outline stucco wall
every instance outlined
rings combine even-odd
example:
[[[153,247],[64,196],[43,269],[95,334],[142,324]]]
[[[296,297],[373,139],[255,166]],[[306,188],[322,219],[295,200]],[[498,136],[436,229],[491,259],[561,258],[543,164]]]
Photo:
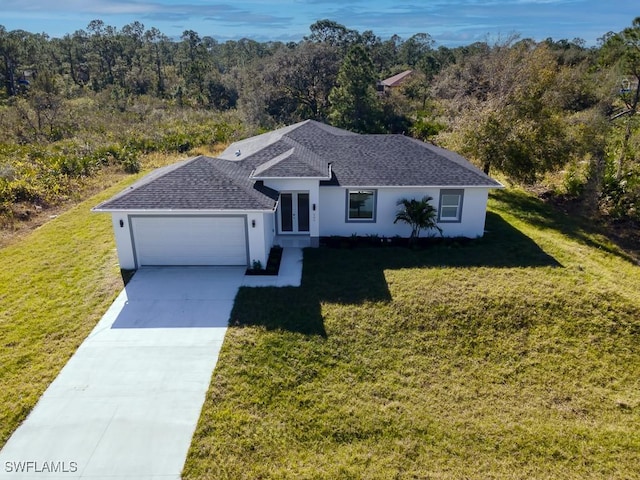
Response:
[[[320,224],[321,200],[319,194],[319,182],[317,179],[313,180],[295,179],[275,179],[273,180],[265,180],[263,184],[280,192],[309,192],[310,216],[309,233],[311,237],[318,237],[320,234]],[[275,222],[279,221],[276,213]],[[316,206],[315,210],[312,206]]]
[[[402,198],[414,198],[419,199],[427,195],[433,198],[432,203],[437,209],[440,195],[440,189],[397,188],[393,187],[377,188],[376,222],[346,222],[347,195],[344,187],[320,187],[320,236],[336,235],[349,236],[353,234],[364,235],[376,235],[390,237],[397,235],[404,237],[409,237],[411,230],[407,224],[400,222],[394,224],[395,215],[398,210],[397,201]],[[438,223],[445,236],[462,236],[473,238],[483,235],[484,231],[485,215],[488,192],[488,188],[466,188],[464,195],[461,222],[457,223]],[[438,235],[437,231],[421,232],[421,236]]]
[[[264,268],[267,263],[268,255],[273,244],[275,232],[274,217],[274,213],[267,213],[260,212],[256,213],[249,213],[247,216],[248,236],[249,258],[250,266],[255,261],[259,261]],[[252,225],[255,220],[255,227]]]
[[[264,236],[267,254],[273,246],[276,233],[275,212],[271,212],[269,213],[263,213],[263,220]]]
[[[130,222],[127,214],[116,212],[112,214],[112,222],[116,244],[120,267],[122,269],[128,270],[136,268],[133,250]],[[121,228],[120,224],[121,219],[123,225]]]

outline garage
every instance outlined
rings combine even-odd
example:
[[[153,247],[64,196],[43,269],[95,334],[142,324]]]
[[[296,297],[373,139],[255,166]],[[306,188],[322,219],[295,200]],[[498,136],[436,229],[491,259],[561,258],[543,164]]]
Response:
[[[159,266],[248,265],[246,222],[245,216],[172,216],[150,215],[148,216],[130,216],[134,250],[137,266]]]

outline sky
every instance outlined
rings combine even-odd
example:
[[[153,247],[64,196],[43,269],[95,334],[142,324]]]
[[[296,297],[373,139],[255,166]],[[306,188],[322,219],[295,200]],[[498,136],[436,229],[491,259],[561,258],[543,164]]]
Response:
[[[476,41],[498,41],[514,34],[539,41],[550,37],[556,40],[581,38],[590,46],[597,45],[598,38],[611,31],[618,32],[631,25],[634,18],[640,16],[640,1],[634,0],[261,0],[0,0],[0,24],[8,30],[22,29],[34,33],[45,33],[54,38],[86,28],[90,20],[101,19],[107,24],[118,28],[138,20],[147,28],[155,27],[168,36],[177,40],[184,30],[194,30],[201,36],[210,36],[220,41],[248,38],[260,41],[298,41],[309,34],[309,26],[318,20],[327,18],[361,32],[370,30],[384,39],[396,34],[405,39],[417,33],[429,33],[438,46],[468,45]]]

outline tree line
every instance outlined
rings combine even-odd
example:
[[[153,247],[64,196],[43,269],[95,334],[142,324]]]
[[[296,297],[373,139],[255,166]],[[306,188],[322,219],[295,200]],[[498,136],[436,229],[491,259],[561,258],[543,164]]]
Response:
[[[118,29],[96,19],[87,28],[59,38],[0,27],[0,75],[3,87],[0,97],[0,204],[6,206],[18,201],[53,200],[46,185],[88,174],[111,162],[121,163],[129,172],[138,170],[137,154],[155,150],[186,151],[199,144],[225,141],[310,118],[359,132],[402,133],[458,151],[489,173],[499,173],[514,182],[530,185],[547,182],[561,195],[578,199],[586,214],[605,214],[618,219],[640,219],[640,140],[637,111],[640,94],[640,17],[623,31],[605,33],[596,47],[587,47],[582,39],[537,42],[515,36],[453,48],[438,46],[427,33],[383,39],[371,31],[357,32],[331,20],[320,20],[311,25],[309,35],[299,42],[259,42],[248,39],[221,42],[188,29],[177,39],[171,39],[155,28],[135,22]],[[401,86],[382,93],[377,91],[377,81],[406,70],[414,72]],[[42,180],[49,173],[56,178]]]

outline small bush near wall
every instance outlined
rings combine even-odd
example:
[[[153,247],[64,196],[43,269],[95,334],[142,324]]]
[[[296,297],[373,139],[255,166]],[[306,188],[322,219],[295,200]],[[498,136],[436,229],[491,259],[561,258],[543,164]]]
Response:
[[[251,268],[246,269],[246,275],[278,275],[281,260],[283,251],[282,247],[278,246],[275,246],[271,248],[267,261],[267,265],[264,269],[260,263],[261,262],[254,262]]]

